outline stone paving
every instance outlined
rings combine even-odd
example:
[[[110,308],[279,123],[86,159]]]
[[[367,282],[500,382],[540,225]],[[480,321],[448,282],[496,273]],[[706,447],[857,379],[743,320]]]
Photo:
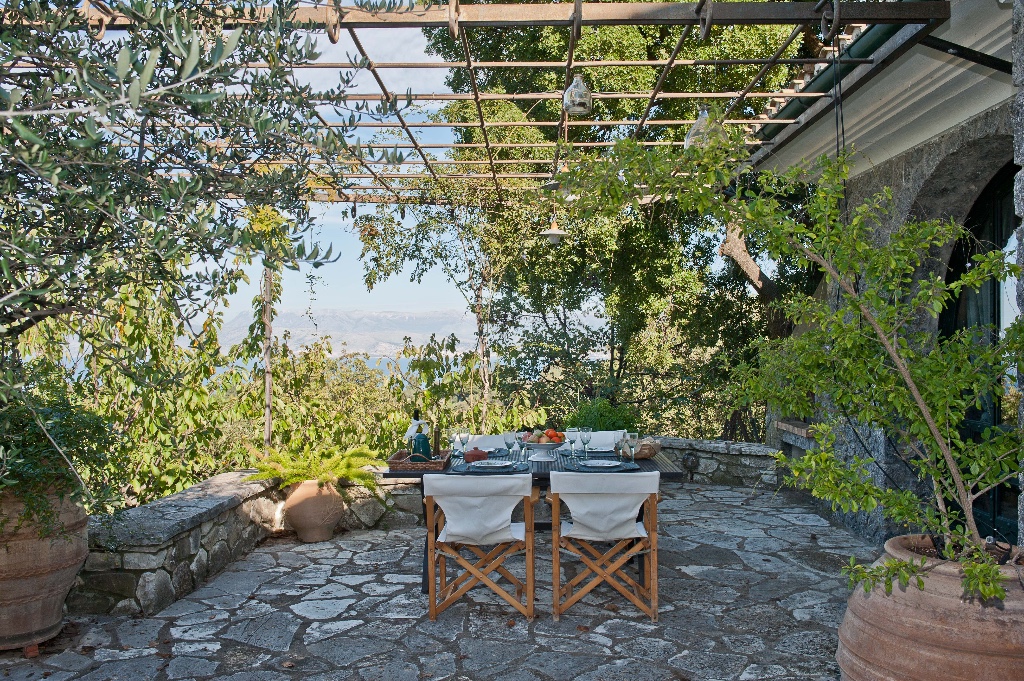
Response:
[[[602,586],[555,623],[550,616],[550,536],[540,532],[537,545],[538,617],[530,624],[482,586],[430,623],[426,613],[426,596],[419,591],[424,530],[421,526],[351,532],[321,544],[301,545],[291,537],[270,539],[196,591],[151,618],[73,617],[60,637],[42,647],[39,659],[25,661],[16,652],[0,653],[0,679],[66,681],[224,679],[230,681],[286,681],[475,679],[581,681],[837,679],[836,634],[848,592],[839,570],[851,555],[872,560],[876,550],[785,495],[742,488],[664,484],[660,519],[660,621],[653,624],[609,588]]]

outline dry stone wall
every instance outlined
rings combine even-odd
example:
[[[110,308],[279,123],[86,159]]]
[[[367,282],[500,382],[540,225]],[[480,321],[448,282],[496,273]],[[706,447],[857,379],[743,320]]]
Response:
[[[715,440],[698,440],[670,437],[658,437],[664,454],[683,468],[693,470],[692,481],[706,484],[719,484],[752,487],[775,487],[778,481],[775,469],[775,456],[779,449],[764,444]]]
[[[184,491],[113,516],[91,516],[89,526],[90,553],[67,602],[69,611],[76,613],[154,614],[195,589],[206,578],[221,571],[228,563],[247,554],[263,538],[274,532],[283,530],[283,496],[274,482],[244,480],[252,471],[217,475]]]
[[[283,512],[285,494],[273,481],[246,481],[252,470],[219,474],[186,490],[113,516],[91,516],[89,526],[90,553],[67,602],[69,612],[87,614],[154,614],[198,588],[203,581],[247,554],[266,536],[290,531]],[[421,503],[418,486],[390,481],[376,494],[353,484],[342,489],[348,504],[337,528],[343,530],[398,526],[417,522],[416,513]]]

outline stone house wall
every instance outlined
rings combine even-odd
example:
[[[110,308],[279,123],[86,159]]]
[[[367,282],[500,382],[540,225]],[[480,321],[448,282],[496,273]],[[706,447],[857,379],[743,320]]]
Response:
[[[963,222],[979,196],[999,170],[1015,157],[1014,133],[1021,121],[1013,101],[1008,100],[967,120],[939,135],[850,179],[847,186],[848,205],[859,206],[886,187],[892,189],[892,203],[876,228],[876,236],[880,242],[886,240],[893,230],[907,220],[944,218]],[[885,488],[908,489],[928,497],[932,493],[897,453],[898,442],[879,429],[863,427],[850,418],[846,426],[836,429],[835,451],[842,457],[871,457],[875,462],[870,470],[875,482]],[[823,513],[831,514],[840,522],[861,536],[878,543],[907,530],[883,518],[879,510],[869,513],[833,513],[828,505],[817,502]],[[776,432],[772,443],[797,457],[814,445],[812,441],[797,431]],[[953,244],[935,252],[930,263],[919,275],[945,275]],[[915,325],[915,330],[938,333],[938,320],[925,315]],[[835,291],[822,291],[821,295],[835,295]]]
[[[1024,0],[1014,0],[1012,24],[1012,70],[1013,84],[1018,90],[1014,98],[1012,122],[1013,130],[1013,153],[1015,163],[1024,167],[1024,90],[1018,89],[1024,84]],[[1015,211],[1018,216],[1024,217],[1024,170],[1016,176],[1014,191]],[[1018,519],[1019,543],[1024,543],[1024,493],[1018,498]],[[1016,235],[1018,244],[1017,257],[1018,264],[1024,263],[1024,226],[1018,228]],[[1018,309],[1024,310],[1024,277],[1017,280],[1017,297]],[[1018,425],[1024,429],[1024,401],[1021,402],[1018,418]],[[1024,489],[1024,469],[1019,476],[1022,489]],[[1020,385],[1020,375],[1018,381]]]

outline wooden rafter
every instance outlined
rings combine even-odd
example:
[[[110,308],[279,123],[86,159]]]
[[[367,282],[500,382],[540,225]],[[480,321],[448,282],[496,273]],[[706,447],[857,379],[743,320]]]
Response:
[[[410,11],[371,12],[352,7],[343,7],[340,19],[334,6],[302,7],[295,10],[290,19],[296,25],[311,25],[326,27],[329,22],[344,29],[417,28],[443,28],[449,25],[447,6],[434,5],[428,9],[418,7]],[[640,25],[673,26],[700,25],[695,3],[653,2],[635,3],[613,2],[582,3],[582,15],[579,23],[583,26]],[[491,27],[572,26],[574,6],[566,4],[473,4],[460,6],[459,25],[469,29]],[[715,26],[740,25],[792,25],[819,22],[823,13],[813,2],[722,2],[715,4],[713,22]],[[926,23],[950,18],[949,2],[924,0],[919,2],[839,2],[843,23],[884,24]],[[104,22],[108,31],[129,26],[132,19],[118,13],[111,17],[94,10],[88,18],[95,23]],[[271,11],[262,7],[255,11],[256,21],[261,21]],[[234,20],[229,18],[228,25],[244,25],[252,22],[247,17]]]
[[[385,101],[390,104],[395,104],[395,95],[388,90],[373,62],[359,39],[354,28],[349,28],[350,37],[367,65],[368,69],[380,88]],[[394,113],[395,117],[401,125],[413,146],[423,160],[430,175],[435,179],[437,177],[426,154],[408,125],[400,111],[396,107]]]
[[[495,188],[500,194],[501,188],[498,181],[499,177],[495,168],[493,153],[489,138],[485,117],[483,113],[481,101],[481,94],[479,90],[473,63],[470,45],[464,28],[460,26],[458,32],[463,49],[473,93],[473,97],[479,120],[479,126],[482,132],[486,151],[491,168]]]

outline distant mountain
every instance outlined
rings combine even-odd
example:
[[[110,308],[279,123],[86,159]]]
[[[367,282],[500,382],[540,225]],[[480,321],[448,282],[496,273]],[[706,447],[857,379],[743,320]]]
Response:
[[[287,329],[291,335],[291,343],[296,346],[306,346],[318,337],[329,336],[335,352],[363,352],[375,357],[392,356],[403,347],[403,338],[408,335],[417,345],[426,342],[432,333],[442,338],[454,333],[466,349],[473,347],[475,322],[465,311],[456,309],[412,312],[321,309],[312,311],[313,320],[303,312],[289,311],[280,312],[274,322],[274,335],[279,336]],[[251,312],[245,311],[227,321],[221,333],[221,341],[225,346],[237,343],[245,337],[252,320]]]

